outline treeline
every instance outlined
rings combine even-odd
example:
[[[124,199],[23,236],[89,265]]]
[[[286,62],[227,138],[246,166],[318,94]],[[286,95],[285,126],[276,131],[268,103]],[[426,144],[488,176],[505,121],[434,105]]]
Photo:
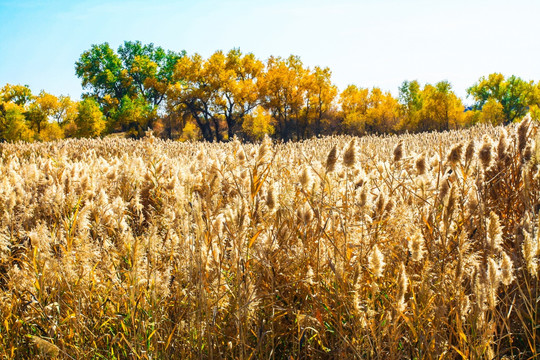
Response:
[[[298,56],[272,57],[263,62],[250,53],[244,54],[237,48],[227,52],[217,51],[206,59],[197,54],[168,51],[150,44],[126,41],[115,51],[106,43],[93,46],[82,54],[74,67],[85,91],[81,102],[63,96],[57,97],[42,91],[35,96],[27,86],[6,84],[0,91],[0,139],[5,141],[26,140],[50,140],[68,137],[94,137],[117,133],[132,137],[140,137],[150,128],[159,136],[172,139],[202,139],[208,141],[225,141],[235,136],[248,140],[257,140],[267,134],[281,140],[298,140],[321,135],[347,133],[351,134],[417,132],[460,128],[479,123],[508,124],[530,112],[534,119],[540,116],[540,82],[527,81],[515,76],[508,77],[495,73],[481,79],[467,90],[475,105],[467,109],[447,81],[423,85],[415,81],[406,81],[400,86],[398,99],[378,88],[368,89],[350,85],[340,93],[332,81],[330,68],[306,67]]]

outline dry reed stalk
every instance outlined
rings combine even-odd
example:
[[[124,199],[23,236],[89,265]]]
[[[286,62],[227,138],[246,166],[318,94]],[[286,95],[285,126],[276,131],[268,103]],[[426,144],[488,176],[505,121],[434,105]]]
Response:
[[[204,144],[170,142],[151,137],[139,142],[125,139],[73,140],[39,144],[0,144],[0,296],[0,357],[30,358],[36,352],[33,344],[20,340],[37,331],[54,337],[56,345],[37,337],[44,356],[84,357],[149,358],[329,358],[484,357],[504,354],[517,358],[534,358],[538,353],[538,245],[538,209],[540,202],[536,142],[530,137],[537,133],[537,124],[527,119],[522,124],[505,128],[481,127],[436,134],[405,134],[399,137],[329,137],[296,143],[274,144],[267,138],[260,144]]]

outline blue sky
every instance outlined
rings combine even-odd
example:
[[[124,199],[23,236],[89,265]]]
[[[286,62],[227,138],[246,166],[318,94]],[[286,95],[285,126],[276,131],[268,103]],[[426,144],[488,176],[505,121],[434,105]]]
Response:
[[[396,95],[398,87],[404,80],[418,80],[422,83],[434,83],[441,80],[449,80],[458,96],[465,97],[465,90],[482,76],[499,71],[508,76],[514,74],[528,80],[540,81],[540,1],[526,0],[501,1],[456,0],[452,1],[398,0],[270,1],[246,0],[224,1],[139,1],[117,0],[70,1],[0,0],[0,86],[6,83],[27,84],[36,93],[42,89],[56,95],[67,94],[77,99],[82,91],[80,80],[74,75],[74,65],[81,53],[94,44],[109,42],[115,50],[124,40],[138,40],[176,51],[185,50],[190,54],[197,52],[206,57],[218,49],[226,51],[237,46],[244,52],[252,52],[263,61],[271,55],[278,56],[299,55],[306,66],[327,66],[332,70],[334,83],[342,90],[349,84],[365,87],[377,86]]]

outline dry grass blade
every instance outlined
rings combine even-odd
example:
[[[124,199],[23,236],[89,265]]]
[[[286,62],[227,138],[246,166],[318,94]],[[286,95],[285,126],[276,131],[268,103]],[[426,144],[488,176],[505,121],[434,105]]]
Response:
[[[344,358],[396,359],[405,358],[538,358],[540,345],[539,310],[540,169],[538,162],[537,124],[529,120],[524,124],[505,128],[475,127],[466,130],[386,137],[329,136],[296,143],[272,143],[267,137],[262,144],[218,143],[196,144],[158,140],[86,139],[30,144],[0,143],[0,314],[0,358],[90,358],[309,359]],[[54,337],[54,342],[45,337],[25,335],[39,333]]]

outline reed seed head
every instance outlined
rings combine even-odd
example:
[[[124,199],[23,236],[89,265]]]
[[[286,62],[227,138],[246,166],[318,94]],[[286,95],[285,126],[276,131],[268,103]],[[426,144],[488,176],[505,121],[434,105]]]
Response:
[[[415,231],[408,244],[409,250],[413,261],[417,262],[422,260],[424,256],[424,238],[422,234],[419,230]]]
[[[502,252],[501,274],[501,282],[506,286],[510,285],[514,280],[513,270],[513,266],[512,261],[506,252]]]
[[[357,154],[356,153],[356,140],[357,139],[353,138],[348,145],[344,153],[343,159],[343,163],[346,167],[350,168],[354,166],[356,161]]]
[[[520,123],[517,129],[517,135],[518,149],[521,153],[525,148],[527,143],[529,133],[530,123],[531,121],[530,114],[527,114]]]
[[[395,147],[393,151],[394,158],[393,156],[394,163],[395,162],[399,162],[403,157],[403,143],[401,140]]]
[[[502,226],[500,225],[500,221],[498,216],[495,212],[491,212],[486,225],[487,230],[486,234],[489,251],[493,254],[497,254],[502,251]]]
[[[299,181],[301,185],[304,189],[309,189],[311,186],[313,181],[313,177],[310,169],[307,165],[303,165],[302,171],[300,175]]]
[[[461,160],[463,152],[463,145],[464,144],[461,143],[454,145],[450,151],[447,158],[447,162],[451,164],[451,166],[455,167]]]
[[[422,155],[418,156],[415,162],[415,167],[418,175],[424,175],[426,172],[426,159],[425,154],[420,154]]]
[[[326,172],[330,173],[334,171],[336,166],[337,158],[337,145],[334,145],[329,153],[327,157],[326,164]]]
[[[377,277],[381,277],[383,273],[385,264],[384,257],[382,253],[377,245],[375,245],[370,255],[369,259],[369,263],[370,269],[375,276]]]
[[[465,151],[465,162],[466,164],[470,164],[472,161],[474,157],[476,150],[476,144],[474,139],[471,139],[469,142]]]
[[[482,146],[479,151],[479,158],[481,162],[483,168],[486,169],[490,167],[491,166],[492,158],[492,145],[491,141],[488,136],[485,136],[484,139]]]

